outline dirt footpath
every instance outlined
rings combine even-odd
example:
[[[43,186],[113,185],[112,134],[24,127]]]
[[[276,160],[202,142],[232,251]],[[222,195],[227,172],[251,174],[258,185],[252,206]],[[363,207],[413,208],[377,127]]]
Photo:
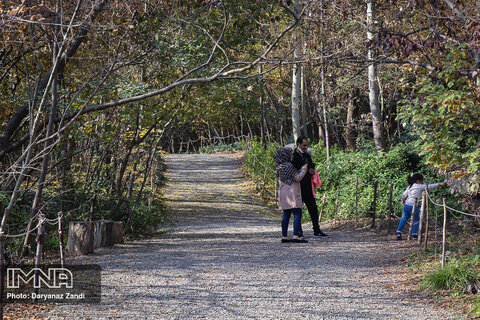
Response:
[[[89,305],[64,305],[53,308],[47,316],[54,319],[297,319],[460,319],[458,315],[438,308],[423,297],[413,296],[404,286],[396,272],[399,261],[405,257],[411,245],[371,233],[325,230],[330,236],[325,239],[313,239],[310,226],[304,228],[309,243],[280,243],[280,211],[266,207],[238,185],[244,182],[234,157],[228,154],[200,155],[167,155],[168,179],[165,195],[174,226],[159,238],[131,243],[110,249],[100,250],[93,255],[73,260],[77,263],[97,263],[103,267],[103,295],[101,303]]]

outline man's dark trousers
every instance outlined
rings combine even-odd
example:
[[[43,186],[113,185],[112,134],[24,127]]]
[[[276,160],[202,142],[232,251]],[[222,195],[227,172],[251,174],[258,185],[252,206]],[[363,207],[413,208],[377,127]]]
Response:
[[[313,195],[313,192],[310,185],[310,188],[304,187],[301,190],[302,200],[305,204],[308,210],[309,215],[310,215],[313,227],[313,230],[315,235],[320,233],[320,229],[318,219],[319,218],[318,214],[318,210],[317,206],[316,201]]]

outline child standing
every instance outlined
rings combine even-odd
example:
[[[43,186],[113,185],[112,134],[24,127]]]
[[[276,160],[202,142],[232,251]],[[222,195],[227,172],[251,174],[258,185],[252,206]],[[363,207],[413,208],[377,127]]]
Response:
[[[279,208],[283,210],[282,229],[282,242],[288,242],[292,241],[287,234],[289,222],[291,215],[294,214],[293,242],[308,242],[301,235],[302,201],[300,187],[300,182],[307,172],[307,164],[303,165],[299,172],[294,166],[291,161],[293,156],[292,149],[287,147],[283,147],[278,149],[275,156],[275,161],[279,183]]]
[[[428,190],[441,186],[445,185],[445,183],[436,183],[427,185],[423,184],[423,175],[416,173],[418,174],[411,174],[407,180],[409,185],[406,189],[402,195],[402,200],[403,210],[402,217],[399,224],[396,232],[397,240],[401,240],[403,228],[405,224],[411,216],[415,199],[420,199],[423,191],[428,188]],[[419,208],[417,203],[413,220],[412,235],[412,239],[418,239],[419,217]]]

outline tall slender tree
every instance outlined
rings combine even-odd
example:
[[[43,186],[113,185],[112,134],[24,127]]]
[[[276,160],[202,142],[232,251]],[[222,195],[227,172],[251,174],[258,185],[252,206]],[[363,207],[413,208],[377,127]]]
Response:
[[[367,0],[367,30],[368,50],[367,52],[368,68],[369,104],[372,117],[372,123],[374,140],[376,149],[380,151],[385,149],[386,145],[384,133],[382,112],[379,101],[379,89],[377,81],[377,66],[374,43],[375,37],[375,26],[376,22],[375,11],[375,0]]]
[[[293,63],[292,86],[291,102],[292,120],[292,129],[293,133],[294,141],[301,135],[300,124],[300,114],[299,109],[300,103],[302,74],[301,76],[301,68],[298,62]],[[300,57],[300,50],[301,48],[299,38],[299,30],[297,27],[293,34],[294,55],[294,59],[297,61]],[[298,0],[294,0],[294,12],[298,17],[299,9],[299,4]]]

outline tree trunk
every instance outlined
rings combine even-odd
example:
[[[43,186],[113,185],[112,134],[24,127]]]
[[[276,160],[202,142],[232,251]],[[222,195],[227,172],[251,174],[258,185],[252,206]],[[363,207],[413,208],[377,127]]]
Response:
[[[346,139],[347,149],[350,150],[356,150],[356,134],[354,128],[353,121],[355,105],[354,104],[353,94],[351,95],[349,106],[348,104],[347,114],[346,135]]]
[[[301,134],[300,129],[300,118],[299,109],[300,95],[301,69],[297,62],[293,65],[292,86],[292,92],[291,97],[292,103],[291,107],[292,117],[292,132],[294,139],[294,143]],[[294,50],[294,59],[297,61],[300,56],[300,47],[298,41],[298,31],[295,31],[293,36],[294,40],[293,42],[295,47]],[[296,14],[299,10],[298,5],[298,0],[296,0],[294,4],[294,10]]]
[[[264,126],[265,112],[265,104],[263,92],[263,87],[261,79],[260,81],[261,93],[259,97],[259,104],[261,107],[261,113],[260,124],[260,129],[261,141],[265,141],[264,139],[266,134],[264,130],[265,130]],[[263,72],[263,69],[261,65],[260,65],[258,70],[260,74]]]
[[[328,122],[327,115],[328,111],[327,110],[327,106],[325,86],[325,62],[323,57],[324,53],[323,52],[324,48],[323,43],[323,37],[320,43],[320,51],[322,52],[321,65],[321,75],[320,73],[321,81],[321,102],[323,106],[323,122],[325,142],[326,152],[327,161],[329,161],[330,155],[330,146],[329,137]],[[321,20],[323,20],[323,7],[324,3],[323,0],[321,2]],[[322,23],[322,34],[324,29],[324,25]],[[321,113],[319,110],[319,114]]]
[[[345,147],[345,144],[342,133],[343,133],[343,130],[339,126],[337,118],[334,121],[334,130],[335,136],[338,146],[342,149],[346,148]]]
[[[304,68],[303,63],[300,69],[301,78],[300,85],[300,91],[301,111],[301,129],[300,131],[302,136],[307,136],[307,120],[306,116],[305,99],[305,87]]]
[[[301,66],[301,108],[302,128],[301,132],[303,136],[308,136],[307,131],[307,124],[309,119],[307,118],[306,105],[305,101],[306,99],[306,91],[305,84],[306,86],[305,71],[305,66],[303,63]],[[307,43],[306,39],[308,39],[308,19],[306,19],[303,32],[303,37],[301,41],[303,58],[307,53]],[[309,8],[310,0],[307,0],[306,3],[307,8]]]
[[[372,119],[373,133],[376,150],[384,150],[386,146],[384,134],[382,114],[379,101],[379,90],[377,80],[377,67],[374,50],[373,41],[375,37],[374,31],[375,17],[375,0],[367,0],[367,34],[368,46],[367,59],[369,64],[368,67],[369,100]]]
[[[318,134],[320,139],[324,141],[326,141],[325,132],[324,126],[323,125],[323,121],[321,121],[318,125]]]

